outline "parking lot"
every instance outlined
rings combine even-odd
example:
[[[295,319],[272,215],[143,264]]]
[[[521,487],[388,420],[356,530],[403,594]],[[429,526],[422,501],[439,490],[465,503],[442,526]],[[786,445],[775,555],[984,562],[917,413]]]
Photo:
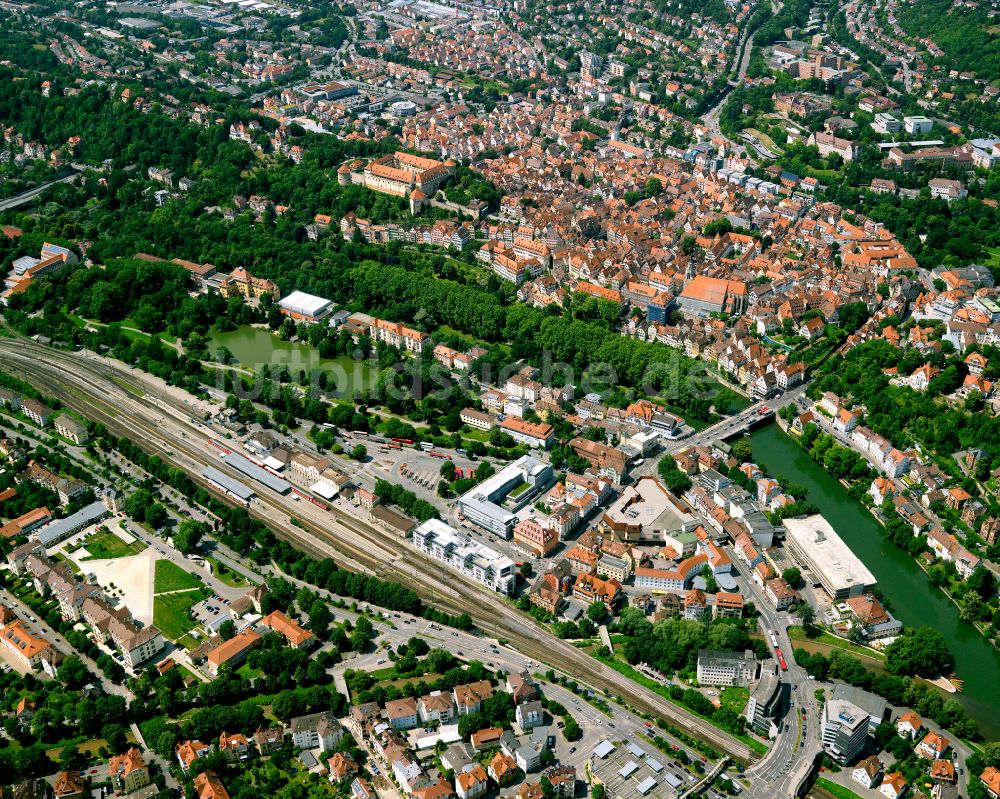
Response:
[[[196,604],[192,608],[192,612],[199,624],[208,625],[215,623],[222,617],[228,616],[228,607],[230,603],[230,599],[224,599],[214,593],[212,596]]]
[[[407,480],[429,491],[436,491],[437,482],[441,479],[439,472],[434,472],[430,469],[420,466],[414,467],[407,464],[401,464],[399,468],[399,473]]]

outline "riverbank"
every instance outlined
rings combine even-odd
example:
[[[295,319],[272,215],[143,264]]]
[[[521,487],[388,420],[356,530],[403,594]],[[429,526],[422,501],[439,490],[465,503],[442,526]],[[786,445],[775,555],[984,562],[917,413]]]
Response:
[[[928,578],[928,588],[937,589],[961,612],[962,608],[958,598],[950,591],[946,585],[933,585],[929,579],[930,575],[929,564],[919,557],[912,557],[913,562]],[[1000,653],[1000,641],[995,641],[987,636],[987,632],[989,628],[985,623],[964,621],[976,629],[987,643]],[[859,502],[883,530],[887,527],[885,521],[874,506],[865,501]],[[846,478],[836,478],[848,493],[852,490],[853,486]],[[790,438],[795,439],[798,435],[786,426],[782,430]],[[955,691],[954,686],[948,683],[950,687],[944,690]]]
[[[1000,684],[1000,652],[982,636],[976,628],[961,621],[958,610],[951,598],[936,590],[931,590],[925,573],[910,555],[900,550],[886,538],[879,524],[866,506],[850,497],[843,485],[831,476],[804,451],[796,441],[782,433],[776,425],[768,425],[750,434],[754,460],[767,473],[784,475],[806,487],[809,493],[809,501],[816,505],[838,534],[875,576],[880,590],[892,607],[895,615],[907,627],[928,626],[940,631],[954,656],[958,676],[965,681],[963,693],[942,695],[959,702],[989,740],[1000,738],[1000,716],[997,712],[996,686]]]

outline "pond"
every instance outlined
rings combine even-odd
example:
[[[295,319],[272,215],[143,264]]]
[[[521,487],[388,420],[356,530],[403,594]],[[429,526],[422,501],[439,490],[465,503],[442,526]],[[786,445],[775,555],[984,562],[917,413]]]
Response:
[[[327,372],[328,385],[335,386],[337,392],[352,396],[354,392],[373,387],[377,372],[365,361],[357,361],[345,355],[332,358],[322,358],[317,350],[307,343],[286,341],[267,330],[247,326],[223,333],[213,333],[209,343],[209,351],[213,356],[216,349],[224,345],[242,367],[258,373],[263,365],[268,365],[271,369],[285,367],[295,380],[301,370],[309,374],[315,370]]]

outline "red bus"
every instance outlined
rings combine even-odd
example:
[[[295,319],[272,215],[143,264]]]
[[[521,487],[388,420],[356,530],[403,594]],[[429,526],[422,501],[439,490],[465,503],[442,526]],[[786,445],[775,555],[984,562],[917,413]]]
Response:
[[[413,443],[413,441],[409,439],[403,438],[397,438],[393,437],[391,441],[402,444],[406,444],[408,445]]]
[[[785,671],[788,669],[787,664],[780,649],[776,648],[775,650],[778,661],[782,670]]]

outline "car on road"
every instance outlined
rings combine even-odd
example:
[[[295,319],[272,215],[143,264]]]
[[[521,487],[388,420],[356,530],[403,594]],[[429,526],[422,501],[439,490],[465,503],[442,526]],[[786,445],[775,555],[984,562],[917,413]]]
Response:
[[[573,754],[576,752],[577,748],[574,746],[570,748],[569,753],[569,754]]]

